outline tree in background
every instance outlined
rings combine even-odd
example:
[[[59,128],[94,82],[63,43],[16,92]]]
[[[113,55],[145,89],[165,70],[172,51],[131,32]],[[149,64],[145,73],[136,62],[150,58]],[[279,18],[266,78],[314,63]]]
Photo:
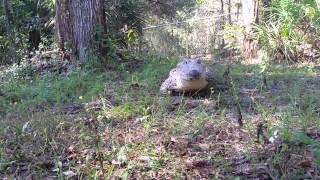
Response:
[[[13,22],[12,14],[11,9],[11,4],[10,0],[3,0],[3,5],[6,18],[7,23],[6,27],[7,25],[7,32],[10,32],[11,30],[11,25]]]
[[[177,13],[182,10],[195,6],[195,1],[191,0],[151,0],[109,0],[105,2],[106,6],[107,24],[107,30],[110,37],[116,41],[117,45],[123,48],[128,48],[128,43],[131,39],[131,34],[134,33],[138,35],[138,36],[142,36],[143,32],[143,27],[147,24],[158,24],[165,23],[176,18],[178,19]]]
[[[65,51],[67,45],[71,47],[72,53],[72,57],[81,61],[84,61],[87,57],[90,49],[93,48],[93,40],[95,32],[98,28],[103,29],[104,33],[106,28],[106,23],[104,7],[104,0],[77,0],[73,1],[65,0],[56,0],[56,32],[58,47],[63,51]],[[100,56],[106,53],[104,47],[103,49],[102,44],[99,48]]]
[[[17,62],[18,63],[26,56],[30,55],[30,51],[33,51],[39,49],[40,44],[43,51],[45,49],[51,44],[52,31],[53,7],[53,2],[50,0],[2,0],[0,10],[0,64],[8,64]],[[47,43],[42,45],[41,43]]]
[[[109,47],[112,46],[126,50],[130,49],[129,44],[133,42],[136,44],[143,31],[142,30],[146,23],[150,24],[155,23],[161,23],[173,20],[177,13],[177,10],[183,10],[184,8],[193,6],[195,1],[173,0],[165,0],[161,1],[155,0],[110,0],[106,1],[100,0],[95,0],[91,1],[87,0],[82,1],[78,0],[73,1],[67,0],[1,0],[0,17],[0,64],[8,64],[18,62],[25,58],[30,58],[35,54],[41,54],[46,51],[50,51],[54,50],[54,39],[58,47],[63,52],[71,50],[71,58],[84,60],[90,50],[97,50],[102,57],[106,58],[106,51],[111,52]],[[8,35],[9,32],[16,36]]]
[[[242,47],[242,54],[246,60],[247,59],[252,60],[258,58],[258,54],[259,46],[257,39],[256,41],[253,34],[253,25],[259,23],[259,16],[261,15],[261,11],[263,6],[260,5],[263,3],[259,2],[262,0],[243,0],[242,3],[242,12],[244,31],[244,37]]]

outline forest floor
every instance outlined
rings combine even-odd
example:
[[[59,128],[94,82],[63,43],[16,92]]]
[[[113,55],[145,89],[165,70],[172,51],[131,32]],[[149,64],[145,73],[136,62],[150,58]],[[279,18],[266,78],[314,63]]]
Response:
[[[150,58],[150,60],[118,63],[112,70],[84,69],[62,63],[61,68],[46,66],[45,73],[11,67],[10,76],[6,75],[8,68],[1,70],[0,91],[0,179],[114,179],[119,178],[127,179],[320,179],[320,68],[314,65],[248,65],[234,62],[230,64],[229,89],[216,90],[206,97],[159,97],[159,87],[171,68],[175,66],[177,60],[166,58]],[[227,65],[220,62],[209,62],[215,71],[216,79],[220,82],[224,81],[223,75]],[[243,121],[243,126],[239,127],[239,120]]]

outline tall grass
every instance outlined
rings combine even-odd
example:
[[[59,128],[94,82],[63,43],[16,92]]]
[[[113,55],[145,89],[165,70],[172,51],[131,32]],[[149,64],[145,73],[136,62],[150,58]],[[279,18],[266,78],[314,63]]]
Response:
[[[257,37],[267,51],[271,54],[281,54],[284,59],[297,62],[298,61],[314,60],[313,58],[319,53],[319,49],[315,45],[317,42],[317,38],[319,36],[320,22],[320,4],[315,0],[272,0],[270,4],[265,9],[265,13],[264,20],[255,28]]]

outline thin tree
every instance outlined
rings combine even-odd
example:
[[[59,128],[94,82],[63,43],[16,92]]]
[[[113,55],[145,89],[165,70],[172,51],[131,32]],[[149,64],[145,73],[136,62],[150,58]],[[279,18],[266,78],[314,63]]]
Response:
[[[228,20],[230,26],[232,22],[231,9],[231,0],[228,0]]]
[[[224,27],[223,27],[225,24],[225,17],[223,16],[224,14],[224,0],[220,0],[221,4],[221,13],[222,17],[221,18],[221,29],[222,31]],[[221,37],[222,39],[221,47],[224,47],[225,45],[225,41],[223,37]]]
[[[242,0],[242,10],[243,24],[245,28],[245,32],[243,42],[242,50],[243,56],[247,59],[254,59],[258,56],[257,52],[259,48],[258,47],[258,43],[256,40],[252,39],[252,26],[254,23],[258,23],[259,19],[259,11],[261,7],[259,5],[259,1],[261,0]]]
[[[4,9],[7,22],[6,29],[7,29],[7,33],[10,34],[13,32],[11,28],[12,22],[13,24],[13,19],[11,9],[11,4],[10,0],[3,0],[3,5]]]

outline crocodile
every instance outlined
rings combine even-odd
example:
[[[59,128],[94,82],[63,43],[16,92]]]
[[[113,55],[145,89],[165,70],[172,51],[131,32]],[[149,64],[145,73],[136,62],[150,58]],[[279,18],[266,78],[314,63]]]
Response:
[[[200,58],[182,58],[181,62],[177,64],[175,68],[170,71],[169,76],[161,85],[160,90],[160,95],[169,95],[178,93],[199,92],[204,92],[214,85],[214,74],[212,69],[208,65],[204,64]]]

